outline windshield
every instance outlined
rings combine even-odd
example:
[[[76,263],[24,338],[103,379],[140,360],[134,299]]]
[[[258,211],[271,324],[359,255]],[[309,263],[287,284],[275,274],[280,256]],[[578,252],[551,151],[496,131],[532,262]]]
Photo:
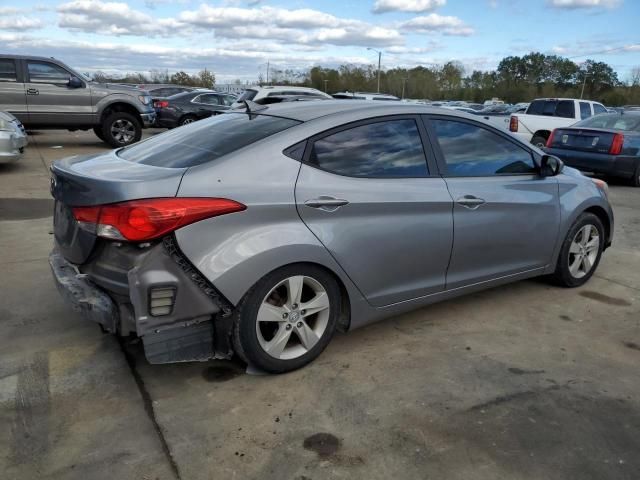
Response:
[[[197,165],[214,160],[257,141],[301,123],[290,119],[261,115],[248,115],[243,112],[216,116],[158,135],[147,140],[122,149],[116,153],[119,157],[132,162],[167,168],[183,168]]]
[[[259,92],[255,91],[257,90],[247,89],[238,97],[236,101],[239,102],[246,100],[253,100],[257,94]]]
[[[601,114],[581,121],[576,123],[571,127],[588,128],[597,128],[612,129],[626,131],[640,131],[640,115],[618,114]]]

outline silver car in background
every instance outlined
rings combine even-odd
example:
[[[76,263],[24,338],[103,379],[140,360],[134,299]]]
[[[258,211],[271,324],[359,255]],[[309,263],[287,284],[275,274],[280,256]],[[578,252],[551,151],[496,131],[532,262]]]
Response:
[[[27,133],[19,120],[9,113],[0,111],[0,163],[8,163],[20,159],[28,143]]]
[[[346,331],[445,299],[531,277],[547,275],[560,285],[574,288],[589,280],[612,239],[613,219],[605,182],[588,178],[562,162],[465,113],[406,103],[328,100],[260,106],[247,100],[247,110],[226,113],[164,133],[129,147],[96,156],[71,157],[52,166],[55,244],[50,261],[56,283],[68,302],[111,333],[140,336],[150,363],[229,358],[234,352],[253,366],[272,372],[282,372],[301,367],[319,355],[337,329]]]

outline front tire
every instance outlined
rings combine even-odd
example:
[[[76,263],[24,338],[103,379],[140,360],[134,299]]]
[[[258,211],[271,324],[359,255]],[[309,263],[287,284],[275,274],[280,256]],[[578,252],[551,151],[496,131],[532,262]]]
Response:
[[[531,140],[531,144],[539,148],[545,147],[546,145],[547,140],[548,139],[543,136],[539,135],[535,135]]]
[[[562,286],[570,288],[578,287],[586,283],[594,273],[597,268],[601,258],[605,242],[605,231],[601,220],[595,215],[591,213],[582,213],[569,230],[561,248],[555,273],[553,275],[555,281]]]
[[[140,121],[132,114],[125,112],[113,112],[104,119],[102,127],[103,140],[111,146],[115,148],[123,147],[137,142],[141,139],[142,133],[142,127]]]
[[[236,309],[233,336],[234,349],[237,354],[248,363],[262,370],[273,373],[282,373],[300,368],[315,359],[326,347],[334,334],[340,313],[341,303],[341,295],[339,286],[331,274],[316,266],[300,264],[281,268],[263,277],[245,296]]]

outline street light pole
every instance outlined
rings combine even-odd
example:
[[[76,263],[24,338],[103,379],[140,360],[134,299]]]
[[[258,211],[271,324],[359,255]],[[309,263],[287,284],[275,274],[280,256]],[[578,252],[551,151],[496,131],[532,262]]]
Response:
[[[324,91],[326,94],[327,90],[327,86],[328,80],[326,79],[323,80],[324,84]]]
[[[377,82],[377,93],[380,93],[380,82],[381,62],[381,57],[382,51],[377,50],[367,46],[367,50],[371,50],[377,52],[378,54],[378,61]]]

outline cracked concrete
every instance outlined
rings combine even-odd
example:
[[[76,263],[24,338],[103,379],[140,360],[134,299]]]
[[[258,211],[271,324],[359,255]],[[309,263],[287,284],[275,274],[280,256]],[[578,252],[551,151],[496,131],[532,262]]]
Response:
[[[606,253],[595,278],[578,290],[559,289],[538,280],[521,282],[426,308],[335,338],[323,355],[307,368],[282,376],[249,376],[233,361],[149,366],[138,344],[120,344],[64,307],[50,279],[46,257],[51,244],[50,220],[15,200],[48,198],[48,166],[54,158],[105,148],[91,133],[39,132],[21,163],[0,170],[0,339],[0,467],[4,478],[107,479],[341,479],[435,478],[458,479],[638,479],[640,470],[640,384],[637,373],[640,353],[640,190],[616,182],[610,187],[617,220],[614,246]]]

